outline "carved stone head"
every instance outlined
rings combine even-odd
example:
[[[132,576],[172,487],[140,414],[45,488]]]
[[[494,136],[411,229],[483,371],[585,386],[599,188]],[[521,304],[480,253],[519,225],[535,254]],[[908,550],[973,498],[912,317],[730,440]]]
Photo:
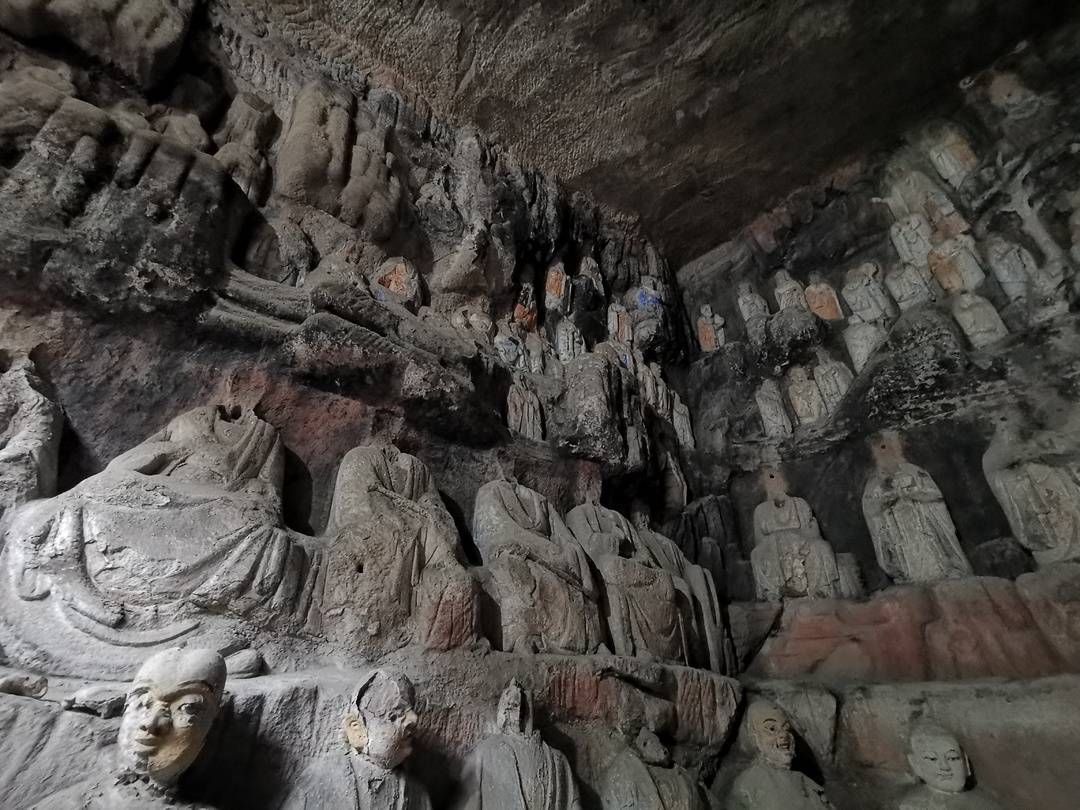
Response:
[[[171,786],[194,761],[202,749],[209,731],[219,710],[226,679],[226,664],[218,653],[210,650],[173,648],[157,653],[145,662],[136,675],[127,695],[119,736],[121,762],[125,769],[165,786]]]
[[[639,732],[634,742],[634,748],[640,759],[646,764],[661,767],[669,767],[671,763],[668,749],[651,729],[643,727]]]
[[[942,793],[957,794],[966,790],[971,774],[970,763],[961,745],[954,735],[943,728],[931,723],[919,723],[911,731],[908,760],[914,774],[931,789]]]
[[[388,770],[396,769],[412,752],[412,740],[418,720],[414,707],[415,696],[412,684],[405,676],[383,670],[377,670],[368,676],[358,689],[354,701],[354,708],[346,715],[345,730],[347,741],[355,751],[378,766]]]
[[[871,437],[870,446],[875,462],[880,469],[887,471],[893,470],[905,460],[903,443],[900,433],[894,430],[884,430]]]
[[[778,466],[767,466],[762,468],[760,475],[760,479],[768,499],[779,502],[787,498],[787,482],[783,473]]]
[[[700,306],[699,312],[701,316],[708,319],[713,317],[713,310],[711,304],[704,304]]]
[[[760,759],[772,767],[789,770],[795,754],[795,738],[790,721],[785,712],[774,704],[766,701],[754,701],[748,709],[748,725]]]
[[[502,693],[496,712],[494,726],[496,733],[520,736],[529,736],[534,730],[531,694],[525,689],[521,683],[514,678]]]

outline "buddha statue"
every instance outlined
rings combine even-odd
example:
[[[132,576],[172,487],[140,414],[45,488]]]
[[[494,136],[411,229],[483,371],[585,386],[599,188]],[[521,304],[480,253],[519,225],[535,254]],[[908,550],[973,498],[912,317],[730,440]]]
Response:
[[[605,771],[599,790],[602,810],[709,810],[712,804],[704,788],[685,768],[672,763],[670,753],[655,733],[647,728],[642,728],[633,741],[633,745],[620,754]]]
[[[785,712],[773,704],[762,700],[751,701],[747,713],[747,726],[756,750],[755,762],[735,779],[728,800],[728,810],[833,810],[823,788],[804,775],[791,769],[795,754],[795,738],[790,721]]]
[[[406,773],[402,766],[413,752],[413,740],[418,720],[413,685],[405,676],[385,670],[377,670],[366,677],[356,691],[344,721],[344,738],[340,750],[316,758],[303,771],[280,806],[280,810],[418,810],[430,810],[431,804],[425,789]]]
[[[801,366],[794,366],[789,370],[787,389],[789,403],[800,425],[804,425],[818,422],[827,416],[828,410],[820,390],[816,381],[809,376],[805,368]]]
[[[461,797],[454,806],[455,810],[581,810],[581,805],[578,789],[569,763],[564,755],[546,743],[534,724],[532,696],[519,682],[513,679],[501,695],[491,733],[469,755],[463,778],[464,785]]]
[[[803,285],[797,281],[785,270],[778,270],[774,277],[774,295],[779,311],[783,311],[787,309],[797,309],[808,310],[808,305],[805,297]]]
[[[511,432],[524,438],[534,441],[544,441],[543,415],[541,406],[538,396],[523,379],[517,379],[511,385],[508,393],[506,416],[507,424]]]
[[[928,267],[905,263],[900,263],[886,274],[885,285],[901,311],[906,311],[918,305],[935,301],[942,295]]]
[[[34,805],[33,810],[150,810],[154,808],[198,808],[203,806],[185,800],[177,782],[199,755],[221,706],[226,677],[226,663],[218,653],[206,649],[172,648],[154,654],[140,667],[128,689],[119,731],[116,758],[106,775],[91,778],[53,795]]]
[[[972,293],[964,293],[951,297],[951,307],[953,315],[975,350],[985,348],[1009,336],[1008,330],[994,307],[987,299]]]
[[[831,414],[836,412],[848,391],[854,379],[853,373],[844,363],[831,357],[827,350],[822,347],[815,347],[815,353],[817,360],[817,364],[814,369],[814,381],[824,402],[827,412]]]
[[[853,315],[849,320],[849,324],[843,334],[843,341],[847,349],[856,373],[861,372],[866,366],[875,353],[888,339],[888,333],[879,323],[863,321],[859,316]]]
[[[1006,515],[1013,535],[1020,544],[1031,551],[1040,567],[1066,561],[1080,561],[1080,454],[1062,431],[1027,428],[1019,412],[1013,411],[999,418],[994,436],[983,457],[982,463],[986,480]]]
[[[976,254],[974,239],[967,235],[957,237],[948,239],[935,246],[928,256],[928,265],[934,277],[943,290],[949,294],[975,291],[985,280],[985,273]]]
[[[810,273],[810,283],[806,288],[804,292],[806,303],[812,313],[823,320],[828,321],[840,321],[844,319],[844,314],[835,290],[818,272]]]
[[[755,398],[765,434],[768,438],[781,439],[791,436],[793,431],[791,421],[784,406],[783,397],[779,384],[775,380],[767,379],[762,382],[755,394]]]
[[[876,263],[866,262],[848,271],[846,275],[842,293],[852,313],[867,323],[889,324],[897,315],[896,307],[886,291],[880,279],[881,271]]]
[[[699,316],[696,322],[696,334],[699,346],[703,353],[712,353],[717,351],[727,342],[724,330],[725,319],[719,315],[714,313],[711,305],[705,304],[700,307]]]
[[[896,583],[925,582],[972,575],[972,568],[960,545],[952,519],[940,490],[928,472],[905,460],[901,437],[894,431],[884,431],[871,445],[876,468],[865,485],[862,502],[864,515],[870,531],[879,565]]]
[[[491,578],[492,598],[499,608],[500,640],[495,643],[499,649],[524,653],[535,652],[592,653],[602,644],[599,614],[599,584],[594,580],[587,553],[544,495],[514,482],[501,480],[485,484],[476,494],[473,523],[474,541]]]
[[[1003,810],[1000,804],[973,785],[971,766],[962,746],[954,735],[938,725],[919,721],[911,731],[908,761],[913,773],[921,782],[920,786],[909,792],[900,802],[900,810]]]
[[[837,598],[842,596],[841,578],[835,553],[822,536],[816,519],[809,504],[803,499],[788,495],[784,475],[777,468],[767,467],[762,470],[761,479],[767,499],[756,507],[753,518],[755,546],[751,554],[751,560],[758,598],[764,601],[779,601],[789,598]]]
[[[764,343],[766,332],[766,327],[770,314],[768,305],[764,298],[755,291],[751,283],[743,280],[738,286],[737,305],[745,325],[749,341],[756,346]]]
[[[890,232],[892,242],[903,263],[913,264],[917,267],[927,266],[930,253],[933,248],[932,241],[932,229],[928,220],[924,215],[917,213],[902,219],[893,225]]]

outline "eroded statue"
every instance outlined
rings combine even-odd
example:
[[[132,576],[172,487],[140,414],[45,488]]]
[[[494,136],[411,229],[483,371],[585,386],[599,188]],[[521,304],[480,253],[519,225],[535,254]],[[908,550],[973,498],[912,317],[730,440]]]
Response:
[[[805,296],[803,286],[797,281],[785,270],[779,270],[774,277],[774,297],[780,311],[793,308],[807,310],[808,306]]]
[[[820,274],[815,272],[810,275],[810,283],[806,288],[804,292],[806,302],[811,312],[824,321],[838,321],[844,319],[844,314],[835,290],[824,280]]]
[[[803,774],[791,769],[795,753],[795,736],[789,719],[784,711],[769,702],[759,700],[750,703],[747,713],[747,723],[756,751],[755,762],[737,777],[733,784],[728,803],[729,810],[832,810],[832,806],[822,787]]]
[[[879,565],[896,583],[925,582],[972,575],[972,568],[960,545],[950,513],[939,488],[928,472],[906,460],[899,434],[886,430],[871,444],[876,467],[865,485],[862,501],[864,515],[870,531]]]
[[[887,324],[896,318],[897,312],[896,306],[891,299],[880,279],[881,273],[880,267],[876,263],[866,262],[848,271],[846,275],[842,293],[852,313],[865,322]]]
[[[908,263],[901,263],[888,272],[885,279],[885,285],[901,310],[905,311],[919,305],[937,300],[941,293],[927,266],[919,266]]]
[[[544,495],[513,482],[503,480],[489,483],[479,489],[476,497],[473,524],[474,541],[491,578],[492,596],[498,606],[501,631],[500,649],[519,652],[591,653],[602,643],[598,605],[599,587],[593,576],[587,553]]]
[[[788,495],[785,478],[777,468],[765,468],[760,475],[767,499],[757,506],[754,513],[754,529],[755,547],[750,555],[758,598],[764,601],[779,601],[789,598],[837,598],[843,595],[836,556],[832,548],[822,536],[817,521],[809,504],[804,499]]]
[[[327,807],[339,810],[430,810],[431,804],[425,789],[405,772],[403,765],[413,751],[413,739],[418,719],[413,685],[405,676],[386,670],[378,670],[367,676],[358,688],[344,720],[344,736],[338,750],[317,758],[304,770],[281,805],[281,810],[322,810]]]
[[[36,498],[47,497],[55,494],[59,448],[63,419],[60,408],[41,392],[41,383],[36,374],[32,363],[27,357],[15,357],[0,377],[0,517],[8,509]]]
[[[514,381],[509,388],[507,399],[507,424],[511,432],[533,441],[544,441],[543,414],[541,404],[537,395],[522,378]]]
[[[702,785],[685,769],[671,761],[670,753],[654,732],[647,728],[642,728],[633,742],[633,748],[629,747],[615,759],[605,772],[599,790],[603,810],[637,810],[645,808],[652,810],[709,810],[713,805]]]
[[[953,315],[974,348],[979,349],[989,346],[1007,337],[1009,333],[1004,323],[994,307],[987,299],[972,293],[963,293],[952,298],[951,307]]]
[[[792,425],[784,406],[783,397],[779,384],[775,380],[765,379],[759,387],[755,396],[765,435],[771,438],[784,438],[792,435]]]
[[[828,415],[828,409],[817,382],[809,376],[805,368],[801,366],[794,366],[789,370],[787,388],[788,398],[794,413],[800,425],[815,423]]]
[[[814,369],[814,379],[829,414],[835,413],[850,387],[854,379],[854,375],[845,363],[831,357],[826,349],[816,346],[815,351],[817,359],[817,364]]]
[[[908,761],[913,773],[922,784],[910,792],[901,801],[899,810],[1002,810],[1001,805],[972,784],[972,772],[970,762],[960,743],[952,733],[933,723],[918,722],[911,731]]]
[[[976,254],[974,238],[965,235],[945,240],[931,251],[928,257],[928,265],[935,279],[947,294],[971,292],[978,288],[985,279],[985,273]]]
[[[933,248],[931,240],[932,236],[932,228],[926,217],[921,214],[913,214],[894,224],[891,228],[890,233],[892,242],[898,253],[902,262],[920,267],[927,266],[929,254]]]
[[[751,343],[758,345],[763,344],[766,334],[766,328],[770,313],[768,305],[764,298],[756,292],[750,282],[744,281],[739,283],[738,288],[737,305],[746,327],[747,335]]]
[[[843,339],[856,373],[860,372],[867,365],[874,354],[887,340],[888,334],[882,326],[874,322],[867,322],[854,315],[849,320],[849,326],[844,330]]]
[[[1019,414],[1014,412],[1000,419],[994,436],[982,460],[985,477],[1007,517],[1013,536],[1031,552],[1040,566],[1066,561],[1080,561],[1080,455],[1064,431],[1027,429]]]
[[[203,807],[184,800],[178,790],[178,779],[194,762],[200,753],[220,708],[226,679],[226,664],[218,653],[206,649],[171,648],[153,655],[139,669],[127,693],[119,732],[115,763],[106,775],[88,780],[51,796],[35,805],[33,810],[141,810],[160,807],[192,808]]]
[[[699,316],[696,323],[696,333],[700,350],[706,353],[711,353],[716,351],[727,343],[724,329],[725,319],[721,316],[713,312],[711,305],[705,304],[700,307]]]
[[[503,692],[498,705],[491,735],[484,739],[469,756],[463,778],[464,785],[461,798],[454,806],[456,810],[580,810],[581,806],[578,789],[569,763],[564,755],[547,744],[535,726],[531,694],[514,679]]]

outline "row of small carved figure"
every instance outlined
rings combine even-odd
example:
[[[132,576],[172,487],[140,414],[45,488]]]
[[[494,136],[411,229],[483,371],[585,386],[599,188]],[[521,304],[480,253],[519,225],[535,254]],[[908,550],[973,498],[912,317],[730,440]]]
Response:
[[[983,458],[984,475],[1005,514],[1016,541],[1031,552],[1040,566],[1080,559],[1080,457],[1064,431],[1041,430],[1023,434],[1017,416],[1003,418]],[[950,511],[938,486],[927,471],[906,460],[900,435],[890,430],[875,437],[872,447],[876,469],[867,480],[862,497],[863,512],[881,569],[897,583],[927,582],[973,575],[972,566],[960,545]],[[767,497],[754,511],[755,546],[751,558],[759,598],[772,601],[788,598],[849,598],[860,595],[859,574],[850,555],[837,555],[822,535],[811,508],[805,500],[788,495],[785,479],[778,469],[765,468],[761,477]]]
[[[134,807],[197,807],[184,796],[179,779],[199,757],[222,706],[227,676],[226,661],[214,650],[173,648],[154,654],[141,665],[124,698],[118,738],[111,766],[59,791],[32,806],[31,810]],[[404,675],[388,670],[374,670],[360,681],[343,716],[343,740],[329,752],[307,760],[277,807],[281,810],[388,808],[431,808],[427,790],[403,767],[412,754],[419,721],[413,684]],[[470,754],[454,806],[459,810],[578,810],[581,805],[578,786],[566,756],[546,743],[535,726],[531,693],[515,680],[502,693],[490,733]],[[796,747],[791,721],[783,710],[765,700],[754,700],[747,711],[747,726],[756,750],[755,761],[734,780],[727,807],[737,809],[827,810],[832,807],[822,787],[792,768]],[[694,810],[714,803],[690,772],[671,764],[666,748],[651,729],[641,728],[633,751],[627,750],[610,764],[598,789],[604,810],[647,807]],[[956,736],[933,724],[920,721],[911,731],[909,764],[922,784],[901,801],[900,810],[948,807],[947,798],[969,791],[985,810],[998,806],[973,788],[971,766]],[[111,716],[119,694],[103,709],[102,687],[90,687],[65,700],[65,708]],[[44,678],[9,676],[0,685],[0,690],[40,699],[48,686]]]

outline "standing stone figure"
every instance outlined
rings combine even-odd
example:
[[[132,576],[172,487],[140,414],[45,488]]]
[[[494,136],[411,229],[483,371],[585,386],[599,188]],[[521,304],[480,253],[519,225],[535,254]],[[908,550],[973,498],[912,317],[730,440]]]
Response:
[[[908,759],[912,771],[922,784],[910,792],[901,800],[900,810],[1002,810],[1001,805],[977,788],[970,787],[972,774],[970,762],[961,745],[954,735],[936,724],[920,722],[911,731]]]
[[[798,309],[809,310],[805,296],[803,286],[789,275],[788,270],[778,270],[774,277],[774,295],[779,311],[783,311],[787,309]]]
[[[481,742],[468,758],[463,779],[464,787],[461,800],[455,805],[455,810],[580,810],[581,806],[578,790],[569,763],[563,754],[545,743],[539,731],[535,729],[531,694],[514,679],[500,697],[491,735]]]
[[[843,362],[833,359],[824,347],[816,347],[815,352],[818,362],[813,373],[816,384],[829,414],[835,413],[851,385],[854,379],[853,373]]]
[[[724,330],[725,319],[712,311],[711,305],[703,304],[700,309],[696,325],[697,338],[701,350],[706,353],[713,353],[726,344],[726,338]]]
[[[951,308],[954,317],[975,349],[980,349],[993,344],[1007,337],[1009,333],[999,314],[987,299],[971,293],[963,293],[952,298]]]
[[[685,769],[671,761],[670,753],[653,731],[643,727],[634,741],[633,749],[628,748],[615,759],[605,772],[600,787],[602,810],[709,810],[711,804],[703,787]]]
[[[686,449],[694,449],[696,445],[693,430],[691,414],[688,407],[677,392],[672,392],[672,426],[680,446]]]
[[[580,331],[570,319],[564,317],[559,320],[555,329],[556,352],[560,361],[565,364],[586,353],[587,349],[584,337]]]
[[[1040,567],[1066,561],[1080,561],[1080,457],[1074,445],[1060,432],[1048,430],[1023,430],[1019,415],[1014,413],[1002,418],[982,461],[986,479],[1005,513],[1015,539],[1031,551]]]
[[[849,326],[844,330],[843,339],[856,373],[860,372],[867,364],[875,352],[884,344],[888,337],[887,332],[877,323],[863,321],[860,317],[853,315],[849,321]]]
[[[618,302],[613,302],[608,306],[607,325],[609,339],[615,341],[628,344],[633,341],[633,327],[631,317],[625,306]]]
[[[780,471],[773,468],[765,468],[760,476],[766,493],[766,500],[757,506],[754,513],[754,529],[755,545],[751,557],[758,598],[764,601],[780,601],[787,598],[837,598],[842,596],[841,579],[834,550],[823,538],[810,506],[805,500],[787,495],[785,479]]]
[[[985,273],[975,252],[975,243],[972,237],[965,235],[959,237],[948,239],[935,247],[928,256],[928,265],[935,279],[946,293],[974,292],[985,280]]]
[[[511,432],[533,441],[544,441],[543,414],[539,398],[522,378],[511,384],[507,398],[507,424]]]
[[[835,290],[822,277],[819,273],[813,272],[810,276],[810,283],[806,288],[804,293],[806,302],[811,312],[824,321],[838,321],[844,319],[844,314]]]
[[[498,606],[501,637],[500,649],[517,652],[592,653],[602,643],[598,605],[599,587],[593,576],[587,553],[544,495],[518,484],[504,480],[491,482],[480,488],[476,496],[473,524],[474,541],[491,576],[494,600]]]
[[[425,790],[405,773],[402,766],[411,754],[417,721],[413,684],[405,676],[385,670],[377,670],[367,676],[356,691],[344,722],[344,740],[336,746],[340,750],[318,757],[305,769],[282,804],[280,810],[429,810],[432,805]]]
[[[891,227],[890,234],[892,242],[898,253],[902,262],[912,264],[918,267],[927,266],[929,254],[933,248],[931,240],[932,236],[932,229],[926,217],[921,214],[913,214],[897,222]]]
[[[833,810],[823,788],[804,775],[791,769],[795,753],[795,739],[790,721],[783,710],[769,702],[758,700],[750,703],[747,713],[747,724],[757,751],[755,762],[735,779],[728,801],[728,810]]]
[[[738,289],[737,305],[744,321],[750,342],[755,345],[760,345],[764,343],[767,323],[770,315],[768,305],[764,298],[756,292],[749,281],[739,282]]]
[[[827,416],[828,410],[816,381],[810,378],[804,367],[794,365],[788,372],[788,399],[800,425],[815,423]]]
[[[576,506],[566,516],[567,525],[581,543],[601,574],[605,591],[609,630],[615,654],[688,664],[689,638],[693,631],[694,615],[689,585],[665,564],[668,560],[654,552],[623,515],[593,503]]]
[[[27,357],[15,357],[0,377],[0,517],[8,509],[36,498],[55,495],[59,448],[63,421],[61,409],[41,392],[41,382],[36,376],[33,364]]]
[[[905,263],[901,263],[888,272],[885,279],[885,285],[901,310],[906,311],[918,305],[934,301],[941,295],[928,267]]]
[[[1006,295],[1010,301],[1022,300],[1028,297],[1030,288],[1038,272],[1038,266],[1032,254],[1025,247],[1012,242],[997,234],[991,234],[985,241],[983,246],[988,265]]]
[[[771,438],[784,438],[792,435],[792,425],[784,406],[783,397],[778,383],[771,379],[767,379],[762,382],[755,396],[765,435]]]
[[[951,123],[942,123],[927,129],[922,139],[923,150],[940,176],[955,189],[959,190],[965,181],[978,166],[978,158],[968,139],[960,129]]]
[[[33,810],[148,810],[167,807],[179,809],[202,807],[183,800],[178,793],[177,782],[199,755],[220,708],[226,677],[226,664],[217,652],[203,649],[171,648],[152,655],[139,669],[127,693],[118,737],[117,760],[108,775],[90,779],[45,799],[34,806]]]
[[[880,280],[881,271],[876,263],[866,262],[848,271],[845,277],[845,283],[842,289],[843,296],[852,312],[862,320],[869,323],[887,324],[894,319],[897,313],[895,305],[886,291]]]
[[[900,435],[893,431],[885,431],[871,444],[876,468],[865,485],[862,502],[864,515],[870,531],[879,565],[896,583],[923,582],[970,576],[973,570],[959,543],[954,525],[939,488],[928,473],[905,459]]]

